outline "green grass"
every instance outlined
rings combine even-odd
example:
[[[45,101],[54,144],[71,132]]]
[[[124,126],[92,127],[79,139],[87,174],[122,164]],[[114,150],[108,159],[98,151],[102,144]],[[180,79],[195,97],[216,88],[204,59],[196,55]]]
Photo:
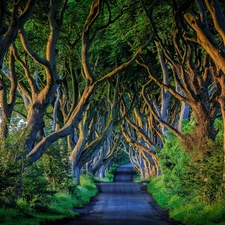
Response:
[[[158,177],[152,179],[148,186],[148,190],[161,207],[169,210],[170,217],[187,225],[225,225],[225,200],[221,200],[212,204],[208,204],[198,201],[193,197],[191,201],[189,195],[187,200],[184,196],[180,196],[177,194],[167,192],[163,184],[163,177]]]
[[[16,209],[5,208],[1,208],[0,211],[0,224],[3,225],[39,225],[42,220],[38,215],[26,214],[22,213],[20,210]],[[54,220],[59,218],[60,217],[56,217],[51,219],[55,219]],[[44,219],[47,220],[47,217],[46,214]]]
[[[141,178],[140,175],[136,174],[134,180],[132,181],[137,182],[148,182],[152,179],[150,178]],[[138,172],[137,171],[137,173],[138,173]]]
[[[50,223],[50,225],[52,221],[60,220],[68,218],[73,218],[80,214],[72,209],[81,207],[89,202],[92,197],[98,193],[97,188],[94,183],[94,179],[89,175],[81,175],[81,185],[76,187],[75,194],[73,195],[66,193],[61,192],[57,193],[52,196],[47,196],[49,202],[50,202],[48,206],[45,211],[38,212],[31,208],[27,202],[20,198],[17,202],[17,208],[0,208],[0,225],[37,225]]]
[[[52,203],[51,201],[50,210],[51,212],[58,215],[62,215],[66,217],[73,217],[78,214],[76,213],[73,210],[72,212],[72,208],[76,207],[78,204],[77,198],[76,198],[73,196],[63,193],[58,193],[56,194],[55,194]]]
[[[21,220],[22,223],[22,218],[21,218],[22,216],[19,211],[19,210],[16,209],[0,208],[0,224],[9,225],[13,225],[17,223],[18,224],[17,222]],[[34,225],[36,225],[35,223]]]

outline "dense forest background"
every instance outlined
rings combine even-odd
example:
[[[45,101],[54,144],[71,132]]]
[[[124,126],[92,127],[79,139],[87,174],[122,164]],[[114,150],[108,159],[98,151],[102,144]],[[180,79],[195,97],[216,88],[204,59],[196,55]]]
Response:
[[[4,224],[18,224],[18,217],[25,224],[37,224],[44,219],[49,220],[76,215],[71,209],[87,202],[97,192],[94,179],[112,180],[112,172],[118,164],[130,161],[134,166],[141,179],[150,179],[149,190],[163,207],[170,210],[170,216],[186,224],[225,224],[225,203],[224,199],[225,177],[225,136],[224,132],[225,116],[225,2],[217,0],[177,0],[169,1],[157,0],[153,1],[141,0],[89,0],[85,1],[71,0],[53,0],[49,1],[33,0],[1,0],[0,5],[0,176],[0,221]]]

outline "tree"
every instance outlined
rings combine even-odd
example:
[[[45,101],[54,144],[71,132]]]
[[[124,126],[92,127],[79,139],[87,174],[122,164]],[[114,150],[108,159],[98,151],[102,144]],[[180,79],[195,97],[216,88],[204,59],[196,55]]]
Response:
[[[28,157],[31,164],[38,159],[44,152],[49,145],[55,141],[72,133],[81,119],[83,113],[87,106],[91,96],[98,85],[114,75],[119,71],[131,64],[140,53],[141,49],[137,51],[131,59],[103,77],[95,78],[91,67],[89,51],[91,43],[98,31],[106,28],[118,18],[112,19],[112,17],[109,5],[107,5],[108,15],[108,21],[104,24],[100,26],[95,26],[96,21],[99,19],[99,16],[104,10],[102,1],[93,1],[90,10],[83,28],[81,32],[81,37],[82,51],[81,58],[82,72],[86,83],[79,92],[75,91],[74,102],[69,113],[69,117],[64,122],[61,128],[45,137],[39,142],[37,138],[39,132],[43,130],[45,124],[44,117],[47,110],[49,113],[49,107],[55,100],[56,93],[62,82],[60,78],[57,57],[58,51],[57,47],[60,31],[63,23],[63,19],[67,4],[67,1],[61,2],[52,1],[49,8],[45,9],[45,4],[34,4],[29,1],[26,6],[17,4],[14,5],[12,23],[17,19],[16,14],[20,15],[19,11],[25,8],[18,20],[16,27],[9,27],[9,32],[2,35],[3,41],[15,40],[17,32],[20,39],[16,39],[17,49],[15,46],[14,55],[10,53],[17,61],[13,69],[18,73],[20,69],[24,71],[26,82],[29,86],[28,91],[20,80],[19,86],[22,94],[28,99],[27,114],[27,124],[26,128],[29,132],[28,138],[25,145],[24,157]],[[39,54],[38,50],[31,46],[32,40],[29,40],[28,34],[30,33],[29,26],[26,26],[26,22],[31,15],[34,8],[38,10],[42,6],[44,13],[48,14],[49,35],[48,34],[45,52],[46,58],[40,56],[42,49]],[[38,67],[42,68],[38,74],[40,83],[37,83],[32,75],[32,71]],[[3,0],[2,17],[5,22],[6,10],[6,4]],[[35,10],[36,14],[33,14],[38,20],[39,12]],[[3,49],[1,58],[4,58],[6,50]],[[3,43],[5,48],[13,42]],[[71,70],[72,78],[74,78],[74,70]],[[26,55],[25,59],[20,58],[25,53]],[[31,61],[35,63],[36,67],[29,63]],[[80,92],[79,101],[76,95]],[[6,36],[12,33],[10,37]],[[35,19],[32,20],[35,24]],[[10,101],[9,104],[13,106]],[[18,53],[15,51],[18,49]],[[44,75],[40,77],[43,73]]]
[[[87,162],[93,159],[97,155],[104,145],[107,139],[112,132],[115,124],[119,122],[117,120],[118,115],[117,114],[118,112],[119,102],[118,98],[119,78],[117,78],[114,84],[109,80],[108,84],[107,99],[103,99],[104,105],[107,110],[103,112],[99,110],[100,106],[98,104],[98,110],[94,110],[96,106],[91,106],[83,119],[80,128],[79,137],[78,142],[73,151],[71,155],[72,166],[74,174],[76,174],[77,183],[79,183],[79,179],[81,167]],[[90,109],[94,109],[93,111]]]
[[[217,97],[217,101],[219,102],[223,119],[225,126],[225,91],[224,87],[225,81],[224,77],[225,69],[225,56],[224,52],[225,38],[225,30],[224,23],[225,19],[224,12],[224,5],[217,0],[215,1],[206,0],[204,1],[197,1],[196,5],[198,10],[199,11],[194,13],[193,11],[189,10],[184,14],[184,18],[187,22],[190,28],[194,29],[195,35],[189,35],[189,31],[185,33],[185,37],[189,40],[203,47],[205,51],[209,54],[213,61],[215,65],[215,73],[213,74],[213,78],[215,82],[218,86],[219,93]],[[224,136],[224,158],[223,181],[223,186],[225,186],[225,134]],[[210,15],[212,19],[212,23],[209,19]],[[206,13],[208,9],[209,14]]]
[[[90,9],[90,12],[85,23],[82,34],[82,66],[86,82],[86,86],[82,94],[78,103],[71,114],[66,124],[59,130],[42,139],[38,144],[34,146],[32,150],[28,154],[31,163],[39,159],[49,145],[58,139],[68,135],[73,132],[74,129],[78,124],[81,119],[82,115],[88,104],[87,104],[96,87],[109,78],[114,76],[121,70],[125,68],[131,64],[135,60],[142,50],[146,45],[140,48],[133,56],[130,60],[122,64],[104,76],[95,81],[95,78],[93,72],[90,66],[90,60],[88,52],[90,45],[90,31],[94,22],[100,14],[101,5],[101,1],[94,1]]]
[[[156,72],[151,67],[150,59],[145,58],[137,63],[145,68],[149,76],[149,81],[143,88],[143,95],[146,102],[149,106],[158,122],[176,134],[183,142],[185,144],[188,151],[192,151],[196,149],[204,156],[211,155],[207,150],[207,145],[205,141],[209,138],[210,139],[215,140],[216,131],[214,129],[214,121],[218,112],[218,106],[216,102],[216,94],[215,89],[211,93],[211,87],[214,87],[214,82],[213,77],[216,72],[213,68],[210,60],[207,54],[203,54],[202,49],[197,45],[183,38],[182,33],[185,31],[186,27],[180,23],[176,16],[169,21],[170,24],[173,20],[173,34],[172,32],[173,39],[169,41],[163,41],[165,37],[158,28],[158,23],[154,19],[158,12],[157,7],[149,9],[144,5],[146,13],[147,13],[151,22],[152,28],[156,36],[156,48],[159,45],[166,60],[166,66],[170,68],[169,73],[172,75],[169,79],[169,83],[165,84],[161,79],[157,77]],[[196,125],[192,135],[184,135],[177,129],[177,125],[169,124],[157,111],[153,101],[154,97],[150,94],[151,97],[148,96],[148,85],[153,81],[161,88],[170,92],[172,96],[178,100],[180,105],[184,102],[190,106],[195,120]],[[198,144],[196,144],[195,138],[198,138]],[[176,11],[174,9],[174,14],[176,15]],[[169,10],[173,10],[171,6]],[[164,71],[164,67],[162,67],[162,71]]]

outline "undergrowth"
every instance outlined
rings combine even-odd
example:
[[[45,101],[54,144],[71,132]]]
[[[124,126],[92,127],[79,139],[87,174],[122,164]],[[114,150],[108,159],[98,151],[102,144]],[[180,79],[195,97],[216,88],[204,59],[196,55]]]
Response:
[[[169,211],[170,217],[187,225],[225,225],[225,194],[222,185],[223,163],[223,141],[221,133],[220,131],[215,140],[206,140],[207,151],[211,154],[207,157],[202,157],[198,154],[198,150],[191,153],[186,151],[182,144],[176,136],[168,132],[166,143],[158,156],[160,159],[160,167],[162,175],[158,177],[152,178],[148,186],[148,190],[159,204],[161,206]]]
[[[148,191],[152,194],[154,198],[158,203],[161,206],[165,209],[169,210],[169,216],[177,221],[179,221],[187,225],[225,225],[225,201],[223,200],[211,203],[200,202],[193,198],[192,201],[190,201],[184,197],[177,194],[168,192],[164,185],[164,181],[163,177],[158,177],[152,179],[150,184],[148,184]]]
[[[6,140],[0,140],[0,211],[0,225],[33,225],[46,224],[59,219],[75,217],[78,213],[74,209],[82,206],[90,201],[91,197],[97,194],[97,188],[94,182],[94,178],[88,174],[88,175],[81,175],[81,185],[76,185],[71,174],[71,164],[68,151],[67,143],[65,140],[61,140],[51,145],[41,159],[29,166],[26,166],[26,160],[17,160],[18,156],[23,153],[23,142],[25,141],[26,135],[21,138],[21,134],[20,130],[15,129],[15,132],[11,132],[9,136]],[[18,144],[17,140],[21,142]]]
[[[97,188],[94,183],[94,179],[89,175],[81,175],[81,186],[75,186],[75,190],[74,194],[70,194],[65,192],[58,192],[52,195],[46,195],[46,200],[48,204],[44,206],[45,211],[39,211],[36,209],[32,208],[28,202],[21,198],[17,202],[15,208],[8,208],[4,207],[0,208],[0,225],[35,225],[46,224],[49,222],[66,218],[73,218],[79,214],[72,209],[81,207],[90,201],[91,197],[97,194]]]

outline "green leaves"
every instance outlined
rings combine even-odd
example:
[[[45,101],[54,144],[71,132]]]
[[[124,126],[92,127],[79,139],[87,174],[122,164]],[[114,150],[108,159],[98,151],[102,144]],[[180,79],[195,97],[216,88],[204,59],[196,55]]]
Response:
[[[160,158],[160,164],[162,172],[162,176],[153,179],[148,186],[148,189],[160,205],[170,211],[170,216],[176,220],[188,225],[199,224],[216,224],[224,222],[224,204],[224,193],[222,187],[223,155],[223,139],[221,135],[217,135],[217,141],[207,140],[207,148],[210,153],[210,157],[199,158],[197,150],[191,153],[186,152],[182,144],[176,136],[169,132],[167,134],[167,140],[164,147],[158,155]],[[191,124],[186,121],[184,123],[184,130],[186,134],[192,134],[194,124]],[[216,120],[215,127],[220,127],[221,131],[223,131],[220,120]]]

